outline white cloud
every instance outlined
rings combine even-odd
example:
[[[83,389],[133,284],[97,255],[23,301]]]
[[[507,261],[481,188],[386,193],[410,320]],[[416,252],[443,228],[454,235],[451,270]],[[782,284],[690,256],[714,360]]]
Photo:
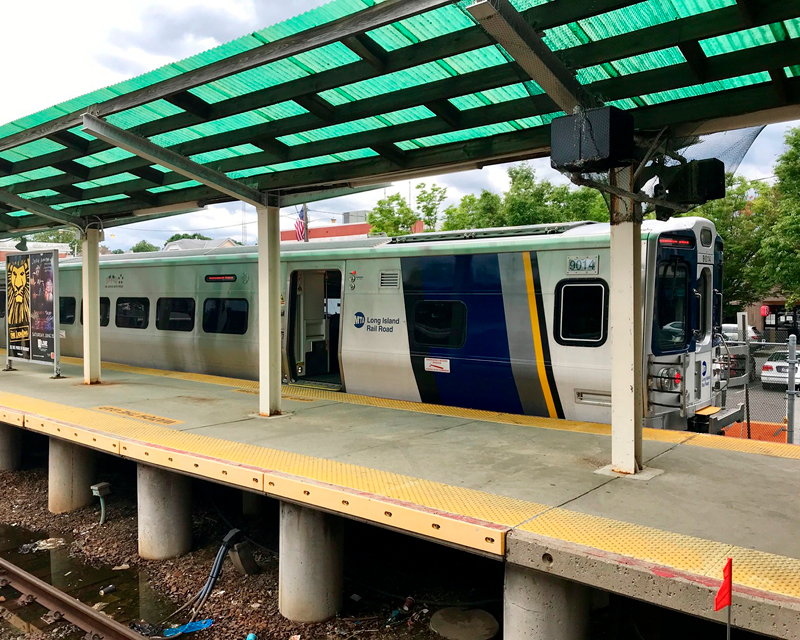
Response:
[[[283,3],[260,0],[228,0],[221,5],[218,0],[141,0],[133,1],[83,0],[79,8],[62,0],[41,0],[27,3],[7,2],[3,5],[3,41],[7,62],[3,70],[5,83],[15,90],[0,102],[0,123],[5,123],[214,46],[248,32],[257,30],[319,5],[325,0],[295,0]],[[201,230],[211,237],[229,236],[241,239],[242,206],[231,204],[210,207],[207,211],[127,226],[109,231],[106,244],[113,248],[126,248],[143,238],[160,245],[173,232]],[[448,204],[456,202],[464,195],[486,189],[499,192],[508,189],[507,165],[495,165],[476,171],[449,174],[426,179],[448,188]],[[774,162],[783,151],[783,136],[787,128],[798,123],[767,126],[744,159],[738,171],[752,179],[772,176]],[[389,188],[311,204],[311,224],[329,223],[340,212],[372,208],[385,192],[409,195],[409,182],[401,182]],[[533,161],[538,176],[562,183],[566,180],[549,167],[549,158]],[[243,213],[250,242],[255,241],[255,212],[248,206]],[[294,209],[283,210],[282,228],[291,228],[294,218]],[[414,183],[410,186],[413,200]]]

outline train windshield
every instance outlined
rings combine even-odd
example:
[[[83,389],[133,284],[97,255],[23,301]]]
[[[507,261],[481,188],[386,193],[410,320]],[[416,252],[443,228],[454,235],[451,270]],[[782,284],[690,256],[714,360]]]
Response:
[[[658,349],[662,351],[676,351],[685,349],[688,345],[690,338],[688,294],[689,290],[689,267],[682,261],[675,260],[667,262],[662,262],[658,267],[655,338]]]

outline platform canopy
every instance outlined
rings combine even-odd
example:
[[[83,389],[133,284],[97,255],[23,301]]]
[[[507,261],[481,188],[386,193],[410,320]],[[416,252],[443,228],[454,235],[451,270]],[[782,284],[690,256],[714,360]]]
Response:
[[[549,153],[549,121],[577,105],[611,104],[632,111],[639,131],[698,126],[703,133],[800,117],[800,4],[797,0],[474,0],[336,0],[312,11],[138,77],[55,106],[0,127],[0,238],[41,228],[102,222],[104,227],[191,210],[205,204],[236,199],[282,205],[322,196],[317,189],[334,196],[371,183],[479,167],[491,163],[544,156]]]

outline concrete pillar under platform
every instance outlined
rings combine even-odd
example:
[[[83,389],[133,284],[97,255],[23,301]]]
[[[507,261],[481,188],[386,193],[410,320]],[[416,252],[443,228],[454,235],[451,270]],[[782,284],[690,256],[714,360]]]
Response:
[[[173,472],[141,464],[137,464],[138,543],[139,557],[150,560],[160,560],[179,556],[191,551],[192,541],[191,492],[191,478]]]
[[[21,442],[21,432],[19,428],[6,424],[0,424],[0,470],[5,471],[10,471],[19,470],[21,463],[21,455],[22,451]]]
[[[586,640],[589,636],[589,617],[591,609],[590,588],[549,574],[507,563],[505,574],[504,607],[504,639],[509,640]]]
[[[49,511],[56,514],[69,512],[92,504],[94,500],[90,486],[96,482],[96,455],[93,450],[55,438],[50,438],[49,443],[48,504]]]
[[[341,607],[343,591],[343,523],[341,518],[312,509],[282,502],[280,506],[279,606],[280,613],[289,620],[305,623],[323,622],[335,616]]]

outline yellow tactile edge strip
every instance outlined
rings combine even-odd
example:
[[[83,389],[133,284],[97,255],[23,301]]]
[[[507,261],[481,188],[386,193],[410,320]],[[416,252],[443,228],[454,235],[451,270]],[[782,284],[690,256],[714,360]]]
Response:
[[[611,436],[611,426],[606,424],[563,420],[533,416],[528,416],[388,399],[332,391],[298,385],[288,385],[285,389],[291,394],[301,397],[329,400],[342,403],[387,408],[427,414],[460,417],[501,424],[508,424],[564,431]],[[643,439],[664,442],[792,459],[800,459],[800,446],[783,443],[767,442],[686,432],[644,428]],[[218,376],[145,368],[122,364],[103,362],[104,369],[135,374],[176,379],[254,391],[258,389],[258,382]],[[63,357],[61,362],[76,365],[82,365],[82,358]],[[4,350],[0,348],[0,355],[5,354]]]
[[[348,464],[187,433],[96,412],[0,392],[0,416],[11,417],[27,429],[135,460],[333,511],[498,556],[505,555],[505,535],[513,528],[600,551],[654,564],[696,576],[720,579],[725,557],[734,557],[737,587],[800,600],[800,560],[558,508],[549,508],[543,505]]]
[[[716,580],[722,579],[722,569],[728,556],[733,559],[734,582],[742,587],[789,598],[800,598],[800,559],[781,556],[690,536],[563,509],[552,509],[517,528],[522,531],[620,556],[634,558],[638,561],[669,568],[675,571]]]
[[[287,499],[342,513],[498,556],[505,554],[505,534],[513,526],[545,511],[547,506],[368,468],[190,433],[113,415],[8,393],[0,392],[0,412],[23,416],[25,428],[113,454]]]

